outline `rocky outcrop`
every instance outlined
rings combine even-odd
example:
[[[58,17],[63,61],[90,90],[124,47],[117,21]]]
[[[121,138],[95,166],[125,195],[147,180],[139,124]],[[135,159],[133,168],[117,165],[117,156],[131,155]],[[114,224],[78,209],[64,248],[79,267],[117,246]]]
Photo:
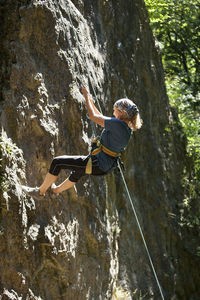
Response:
[[[160,294],[147,257],[130,204],[127,199],[122,180],[118,171],[101,178],[84,177],[75,188],[55,198],[49,192],[43,201],[37,201],[24,195],[21,184],[37,185],[41,182],[47,172],[52,158],[63,153],[74,154],[87,154],[92,135],[92,128],[87,116],[83,98],[80,92],[81,83],[88,85],[94,98],[97,97],[104,114],[111,115],[113,102],[117,99],[126,96],[135,101],[140,108],[144,123],[143,128],[134,135],[123,157],[126,168],[125,175],[165,298],[166,299],[197,300],[199,293],[199,262],[183,242],[177,217],[178,205],[182,197],[181,179],[185,157],[185,146],[180,134],[174,125],[175,115],[170,109],[165,89],[161,60],[150,29],[148,16],[142,0],[126,1],[74,1],[42,1],[10,0],[1,2],[1,43],[0,52],[1,68],[0,72],[1,88],[1,187],[0,242],[0,299],[62,300],[85,299],[160,299]],[[67,175],[63,172],[58,180],[63,180]]]

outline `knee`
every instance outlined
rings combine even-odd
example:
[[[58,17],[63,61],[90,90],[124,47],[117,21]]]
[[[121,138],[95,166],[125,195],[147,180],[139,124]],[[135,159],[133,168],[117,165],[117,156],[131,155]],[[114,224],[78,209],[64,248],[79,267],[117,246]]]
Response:
[[[59,157],[57,157],[53,158],[53,159],[50,166],[49,173],[56,176],[59,174],[60,170],[59,164],[60,160]]]
[[[59,164],[59,155],[58,157],[54,157],[51,163],[51,164],[55,165]]]
[[[58,157],[54,157],[51,163],[52,168],[53,167],[56,167],[59,163],[59,158]]]

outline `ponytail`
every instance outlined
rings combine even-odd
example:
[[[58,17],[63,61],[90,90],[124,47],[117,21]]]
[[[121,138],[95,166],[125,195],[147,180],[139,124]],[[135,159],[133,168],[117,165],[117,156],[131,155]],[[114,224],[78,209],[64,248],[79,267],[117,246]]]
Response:
[[[139,113],[136,114],[136,115],[126,121],[128,121],[128,126],[134,131],[135,131],[141,128],[143,123],[143,120],[141,118]]]

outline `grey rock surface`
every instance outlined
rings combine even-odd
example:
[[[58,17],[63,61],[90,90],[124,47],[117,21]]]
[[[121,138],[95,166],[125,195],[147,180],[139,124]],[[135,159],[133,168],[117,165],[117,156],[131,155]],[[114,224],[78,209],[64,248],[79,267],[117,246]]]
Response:
[[[126,168],[125,175],[153,262],[166,299],[197,300],[200,293],[200,263],[183,241],[177,215],[177,206],[182,196],[181,179],[185,158],[185,142],[174,126],[176,115],[170,108],[165,88],[161,58],[150,29],[148,15],[142,0],[112,1],[85,1],[81,0],[67,1],[46,1],[10,0],[1,2],[1,45],[0,49],[1,111],[1,158],[0,269],[0,299],[61,300],[72,300],[141,299],[161,299],[159,291],[148,260],[134,216],[118,171],[103,177],[84,177],[75,188],[55,198],[49,192],[42,202],[25,196],[20,185],[25,184],[32,186],[40,184],[48,170],[52,157],[64,154],[87,154],[92,137],[92,128],[87,116],[83,97],[80,92],[81,83],[89,86],[93,98],[97,97],[104,115],[112,115],[112,104],[118,99],[126,96],[135,101],[140,109],[144,124],[141,130],[134,134],[123,157]],[[66,176],[64,171],[59,178],[61,182]]]

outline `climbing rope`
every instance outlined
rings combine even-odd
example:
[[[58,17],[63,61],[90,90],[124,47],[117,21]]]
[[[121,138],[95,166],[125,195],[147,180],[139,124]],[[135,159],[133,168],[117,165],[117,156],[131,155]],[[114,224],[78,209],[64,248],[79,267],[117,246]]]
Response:
[[[162,291],[161,286],[158,279],[151,256],[146,243],[144,236],[139,220],[134,206],[133,203],[128,187],[126,181],[120,164],[118,160],[118,167],[120,171],[121,176],[125,187],[126,192],[132,208],[137,224],[138,228],[139,228],[140,234],[142,238],[146,252],[147,252],[148,259],[149,259],[152,270],[157,284],[162,298],[164,300],[164,297]]]
[[[84,64],[84,68],[87,72],[88,77],[94,94],[97,100],[98,107],[100,112],[102,113],[100,105],[96,94],[93,85],[90,75],[87,69],[87,64],[86,60],[85,60],[80,48],[77,34],[73,26],[72,19],[67,9],[67,14],[70,24],[71,27],[73,31],[78,48],[81,55],[82,60]],[[77,69],[79,81],[81,80],[81,74],[79,66],[76,59],[75,54],[73,50],[73,46],[71,44],[69,39],[67,35],[67,29],[65,23],[63,19],[62,13],[60,11],[57,0],[55,3],[57,10],[60,14],[61,22],[65,35],[65,37],[68,42],[69,48],[73,58],[75,65]],[[97,135],[96,132],[95,124],[90,120],[91,127],[94,134],[95,137]],[[76,78],[75,79],[75,80],[78,86],[79,84]]]
[[[162,300],[165,300],[164,297],[162,290],[152,259],[146,242],[144,236],[134,205],[127,185],[119,160],[118,161],[118,165],[125,189],[132,208],[136,221],[142,240],[152,269],[153,274],[155,278]],[[88,77],[90,83],[92,88],[95,99],[97,102],[98,108],[101,113],[102,113],[101,107],[97,96],[93,85],[93,81],[92,81],[87,67],[87,63],[86,59],[82,53],[81,49],[80,49],[78,37],[73,25],[71,17],[68,10],[67,9],[67,14],[70,24],[71,27],[73,31],[78,48],[81,55],[82,60],[84,63],[84,69],[86,70]],[[81,75],[79,67],[77,61],[76,63],[76,58],[73,50],[69,40],[66,33],[65,23],[63,19],[62,13],[60,12],[61,20],[64,31],[71,51],[78,71],[79,78],[81,78]],[[55,1],[55,2],[58,12],[60,11],[57,1]]]
[[[93,85],[93,81],[91,79],[89,71],[88,71],[86,59],[82,53],[82,51],[81,51],[79,43],[80,43],[78,39],[78,36],[75,30],[74,29],[70,14],[69,15],[69,11],[67,9],[67,13],[70,23],[70,24],[73,29],[74,34],[78,48],[83,62],[84,62],[84,69],[86,70],[88,77],[90,83],[92,88],[93,93],[97,102],[98,108],[101,113],[102,113],[101,107],[99,102],[98,99],[98,98]],[[80,70],[79,71],[80,73]]]

